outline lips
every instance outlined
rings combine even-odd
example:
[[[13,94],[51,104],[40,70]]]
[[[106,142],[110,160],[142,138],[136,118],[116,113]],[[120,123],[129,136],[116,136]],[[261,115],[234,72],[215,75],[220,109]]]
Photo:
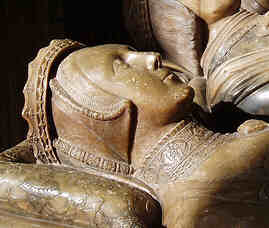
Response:
[[[185,77],[185,75],[181,73],[180,75],[179,73],[179,75],[173,72],[169,72],[169,73],[163,76],[161,80],[165,83],[166,82],[169,80],[178,81],[178,82],[187,84],[188,82],[188,81]]]

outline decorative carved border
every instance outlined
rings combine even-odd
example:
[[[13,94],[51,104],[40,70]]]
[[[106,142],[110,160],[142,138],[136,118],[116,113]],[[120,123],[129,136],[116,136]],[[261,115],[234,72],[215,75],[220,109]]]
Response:
[[[25,104],[24,109],[22,115],[27,120],[29,127],[27,138],[29,140],[32,142],[34,150],[34,154],[38,162],[44,163],[59,164],[60,162],[58,159],[53,147],[52,146],[52,141],[49,129],[47,107],[47,97],[48,91],[47,91],[49,79],[52,77],[51,72],[53,66],[55,62],[60,56],[64,54],[75,50],[84,47],[84,45],[80,43],[70,40],[67,39],[63,40],[53,40],[48,47],[41,49],[35,60],[29,65],[29,71],[28,80],[26,84],[24,89],[25,99]]]

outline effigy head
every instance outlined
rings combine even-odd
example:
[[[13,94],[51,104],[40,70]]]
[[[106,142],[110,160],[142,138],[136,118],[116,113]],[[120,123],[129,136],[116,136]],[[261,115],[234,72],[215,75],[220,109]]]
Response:
[[[52,80],[51,85],[61,87],[72,102],[78,109],[80,106],[82,111],[91,118],[104,121],[114,119],[120,116],[124,109],[132,103],[141,111],[154,115],[153,112],[158,115],[158,123],[162,122],[162,118],[167,120],[169,115],[173,115],[179,109],[182,114],[186,112],[185,107],[187,109],[193,98],[193,93],[192,89],[183,83],[168,68],[162,67],[162,63],[160,54],[152,52],[137,52],[128,46],[122,45],[102,45],[104,46],[91,47],[82,49],[71,54],[60,64],[57,75],[55,80]]]
[[[72,125],[82,134],[93,133],[97,139],[103,138],[104,144],[115,144],[114,150],[120,151],[123,160],[129,160],[128,156],[131,134],[131,128],[135,128],[136,120],[137,108],[140,110],[139,117],[146,113],[145,121],[155,120],[155,124],[162,124],[166,121],[170,121],[170,117],[178,114],[179,117],[185,114],[192,102],[193,90],[184,84],[167,68],[162,68],[160,55],[156,53],[139,53],[124,45],[108,45],[86,48],[82,44],[68,40],[53,40],[49,46],[40,50],[36,58],[29,65],[29,76],[24,89],[25,99],[25,105],[23,111],[23,117],[27,120],[29,127],[27,138],[33,143],[35,156],[38,161],[44,163],[56,163],[60,162],[52,144],[53,138],[66,133],[61,128],[72,124],[63,120],[65,116],[72,116],[74,123],[82,126]],[[50,92],[48,85],[49,83],[52,91],[52,99],[50,99]],[[51,131],[56,126],[56,135]],[[115,129],[121,129],[115,134]],[[52,114],[50,105],[52,101]],[[86,130],[86,126],[92,130]]]
[[[204,54],[201,62],[207,82],[207,89],[206,94],[208,107],[211,108],[221,102],[231,102],[244,111],[256,115],[269,115],[269,109],[268,91],[269,87],[269,51],[268,46],[269,42],[268,15],[260,15],[243,10],[238,13],[225,20],[219,28],[215,38],[211,40]]]
[[[91,79],[91,75],[99,75],[101,72],[106,75],[110,69],[105,67],[108,64],[99,60],[94,55],[85,55],[85,48],[82,51],[82,57],[81,59],[78,52],[69,55],[59,66],[56,78],[50,81],[50,85],[54,93],[63,97],[65,102],[69,103],[73,109],[84,114],[84,115],[96,120],[105,121],[116,119],[130,106],[130,101],[122,97],[109,93],[101,88],[98,82],[94,83]]]
[[[189,111],[193,97],[193,90],[185,84],[166,67],[162,67],[162,63],[160,54],[152,52],[138,52],[125,45],[104,45],[94,47],[84,48],[72,53],[63,60],[58,68],[56,78],[51,80],[50,85],[52,91],[53,115],[59,137],[65,137],[67,130],[58,130],[66,128],[66,123],[63,119],[64,114],[74,120],[78,125],[74,125],[73,133],[76,129],[77,135],[84,135],[94,132],[94,135],[98,136],[96,140],[102,139],[104,145],[110,145],[119,153],[122,160],[129,161],[129,153],[131,140],[133,132],[136,128],[137,121],[150,123],[151,126],[160,126],[181,117],[185,116]],[[84,142],[89,143],[89,138]],[[58,114],[60,109],[62,114]],[[81,128],[77,127],[80,123]],[[91,130],[83,130],[82,128]]]

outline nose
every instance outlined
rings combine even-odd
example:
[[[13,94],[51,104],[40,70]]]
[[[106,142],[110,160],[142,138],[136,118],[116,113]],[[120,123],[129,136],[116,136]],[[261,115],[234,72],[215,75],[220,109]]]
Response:
[[[132,66],[133,66],[146,69],[152,71],[158,70],[161,66],[161,56],[159,53],[155,52],[142,52],[130,51],[123,55],[123,57],[124,61],[128,64]]]

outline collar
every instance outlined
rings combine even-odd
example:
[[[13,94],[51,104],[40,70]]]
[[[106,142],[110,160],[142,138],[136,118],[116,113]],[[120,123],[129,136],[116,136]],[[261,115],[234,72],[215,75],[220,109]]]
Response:
[[[131,176],[134,172],[134,168],[128,164],[124,162],[114,160],[105,158],[94,154],[84,150],[80,147],[71,143],[71,142],[62,138],[57,138],[53,143],[56,150],[72,158],[85,164],[94,170],[103,171],[117,175],[124,176]]]
[[[141,166],[136,169],[134,176],[149,185],[154,189],[156,189],[162,184],[166,184],[178,181],[179,180],[185,180],[191,176],[202,164],[205,161],[216,151],[216,147],[235,137],[237,134],[225,134],[215,133],[207,129],[192,117],[188,117],[188,118],[180,122],[167,133],[163,135],[153,148],[149,149]]]
[[[155,200],[159,201],[158,197],[153,189],[142,181],[134,177],[135,170],[132,166],[127,164],[127,163],[105,158],[88,152],[84,150],[80,147],[71,143],[69,141],[59,137],[53,141],[53,146],[56,148],[57,152],[63,153],[69,157],[81,162],[87,166],[83,167],[83,171],[91,174],[104,177],[113,180],[125,183],[135,188],[137,188],[147,193],[152,196]]]

